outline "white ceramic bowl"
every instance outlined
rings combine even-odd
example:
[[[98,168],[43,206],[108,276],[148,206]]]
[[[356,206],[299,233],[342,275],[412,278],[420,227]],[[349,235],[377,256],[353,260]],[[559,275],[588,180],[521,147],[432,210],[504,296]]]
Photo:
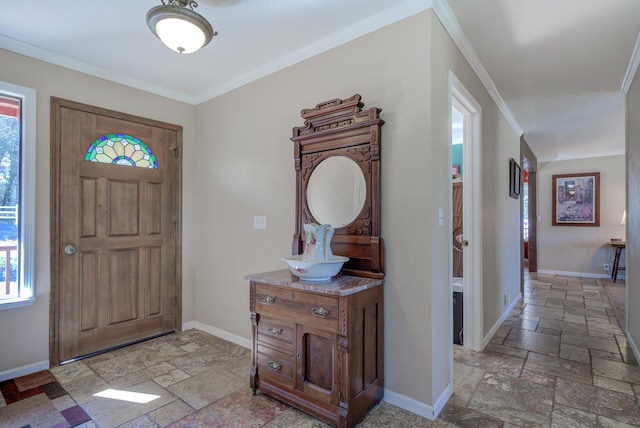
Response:
[[[345,262],[349,261],[349,257],[338,256],[334,255],[331,261],[302,261],[302,255],[293,255],[280,259],[287,263],[292,274],[306,281],[327,281],[338,274]]]

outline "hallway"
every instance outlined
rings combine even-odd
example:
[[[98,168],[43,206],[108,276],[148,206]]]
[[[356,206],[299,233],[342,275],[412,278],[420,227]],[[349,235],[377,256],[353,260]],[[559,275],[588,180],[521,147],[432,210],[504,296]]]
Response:
[[[640,392],[640,370],[619,325],[617,313],[624,317],[624,309],[612,303],[604,289],[611,284],[611,280],[531,274],[532,278],[526,278],[524,298],[510,314],[483,353],[468,352],[458,346],[454,346],[454,394],[441,415],[443,419],[464,426],[500,426],[502,420],[506,426],[537,427],[615,427],[640,426],[640,409],[637,403],[637,396]],[[488,424],[487,417],[496,418]]]

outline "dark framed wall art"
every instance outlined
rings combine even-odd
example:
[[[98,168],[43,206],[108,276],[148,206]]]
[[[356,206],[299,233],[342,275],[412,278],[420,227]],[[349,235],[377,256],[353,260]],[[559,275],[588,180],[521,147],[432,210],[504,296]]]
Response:
[[[521,193],[522,187],[522,170],[518,163],[512,158],[510,158],[509,163],[509,196],[515,199],[518,199]]]
[[[552,176],[552,226],[583,226],[598,227],[600,224],[600,206],[599,202],[600,194],[600,172],[591,172],[589,173],[561,174]]]

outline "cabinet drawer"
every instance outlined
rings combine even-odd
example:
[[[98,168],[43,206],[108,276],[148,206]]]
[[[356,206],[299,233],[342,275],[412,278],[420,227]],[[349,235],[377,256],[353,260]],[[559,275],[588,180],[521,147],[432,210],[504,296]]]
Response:
[[[295,333],[294,324],[288,322],[266,317],[261,317],[258,323],[258,342],[265,343],[292,351],[295,338]]]
[[[339,309],[339,299],[335,297],[319,294],[295,290],[288,288],[273,286],[257,283],[256,286],[256,303],[255,301],[256,312],[265,315],[272,314],[278,316],[285,316],[296,322],[306,322],[313,323],[315,326],[337,331],[338,325]]]
[[[259,344],[257,346],[257,358],[258,374],[259,378],[269,378],[293,387],[295,383],[294,374],[294,358],[283,353]]]

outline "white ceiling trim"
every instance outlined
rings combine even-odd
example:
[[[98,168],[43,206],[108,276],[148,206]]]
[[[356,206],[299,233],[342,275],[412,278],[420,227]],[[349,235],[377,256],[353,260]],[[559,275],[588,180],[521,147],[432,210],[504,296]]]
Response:
[[[4,36],[0,34],[0,48],[40,60],[89,75],[169,98],[189,104],[194,104],[194,100],[191,95],[156,85],[151,84],[143,80],[137,79],[64,55]]]
[[[432,0],[413,0],[412,2],[404,3],[356,23],[338,32],[329,35],[302,49],[270,62],[225,83],[204,92],[194,100],[196,104],[204,102],[230,91],[317,55],[394,23],[432,7]]]
[[[622,93],[626,96],[628,92],[638,69],[640,65],[640,34],[639,32],[630,61],[627,70],[624,77],[621,89]]]
[[[501,112],[515,133],[520,137],[523,133],[522,129],[498,91],[481,60],[476,51],[473,47],[450,8],[446,0],[433,0],[433,9],[447,31],[487,90]]]
[[[189,94],[156,85],[70,57],[4,36],[0,34],[0,48],[110,81],[193,105],[199,104],[254,81],[331,49],[430,8],[433,0],[414,0],[409,2],[405,2],[344,29],[336,33],[331,34],[300,50],[268,63],[216,87],[206,90],[195,97]]]

